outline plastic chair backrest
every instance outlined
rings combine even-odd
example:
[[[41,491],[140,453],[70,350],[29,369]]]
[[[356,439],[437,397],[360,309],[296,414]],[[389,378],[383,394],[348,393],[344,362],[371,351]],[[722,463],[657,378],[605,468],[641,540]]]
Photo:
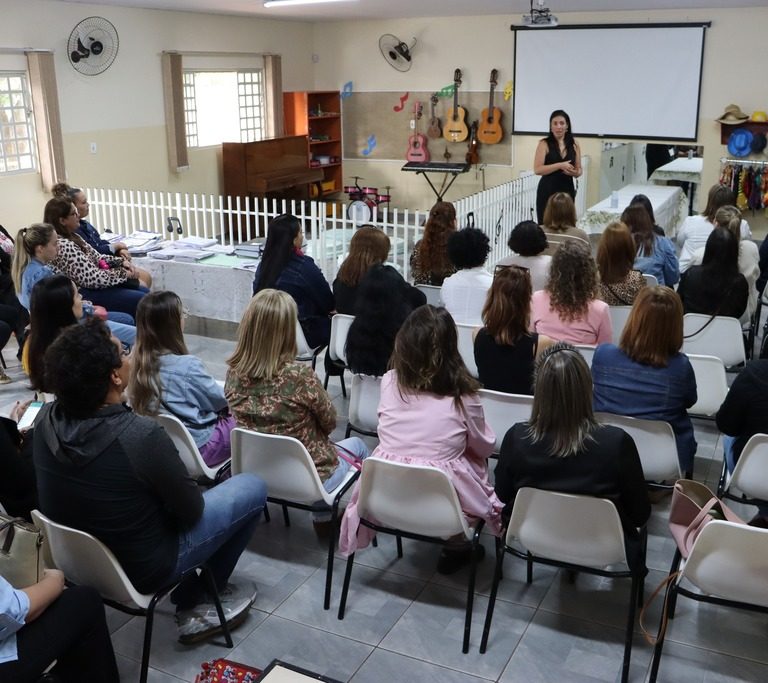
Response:
[[[378,425],[378,407],[381,389],[381,377],[375,377],[367,375],[354,375],[352,381],[349,405],[349,420],[352,425],[365,431],[376,432]]]
[[[298,320],[296,322],[296,334],[297,354],[296,359],[302,361],[312,360],[314,353],[314,349],[311,348],[308,343]]]
[[[726,521],[713,520],[704,527],[695,542],[688,559],[683,565],[681,579],[685,578],[706,594],[740,602],[768,607],[768,530]]]
[[[154,418],[166,432],[177,449],[180,457],[188,472],[192,477],[197,478],[203,476],[213,480],[216,475],[216,470],[208,466],[203,459],[191,435],[184,424],[175,416],[167,414],[159,414]]]
[[[614,344],[618,345],[625,325],[632,310],[632,306],[609,306],[609,313],[612,325],[612,340]]]
[[[735,318],[720,316],[713,317],[703,314],[689,313],[684,315],[684,336],[693,335],[689,338],[684,339],[682,351],[688,355],[692,354],[716,356],[721,359],[726,367],[731,367],[746,363],[744,340],[740,322]]]
[[[422,284],[418,284],[414,286],[420,291],[424,293],[426,297],[426,303],[438,307],[442,307],[443,303],[441,297],[441,288],[442,287]]]
[[[751,498],[768,501],[768,434],[755,434],[748,441],[744,447],[728,484],[727,489],[733,496],[742,493]]]
[[[331,330],[329,346],[329,351],[331,359],[338,361],[339,360],[346,364],[346,342],[348,333],[351,325],[354,320],[354,316],[343,314],[335,314],[331,321]]]
[[[477,326],[465,324],[456,324],[458,341],[458,350],[468,370],[473,377],[478,377],[478,372],[474,357],[474,341],[472,335]]]
[[[34,523],[43,531],[55,564],[64,574],[67,579],[77,585],[87,585],[96,589],[102,597],[124,604],[147,608],[153,596],[139,593],[134,587],[111,551],[102,543],[92,535],[52,521],[36,509],[31,512]]]
[[[427,536],[446,538],[460,533],[471,539],[471,532],[466,523],[455,489],[447,474],[438,468],[393,462],[371,457],[364,461],[361,477],[358,502],[358,511],[361,517],[374,520],[382,526]]]
[[[257,474],[266,484],[269,497],[283,499],[304,504],[311,504],[323,499],[330,505],[333,499],[324,489],[310,454],[299,440],[287,436],[266,434],[237,427],[231,434],[232,466],[233,475],[243,472],[251,472]]]
[[[499,452],[504,437],[509,429],[518,422],[527,422],[530,418],[532,409],[533,397],[528,395],[510,394],[485,389],[481,389],[478,393],[482,402],[485,419],[496,435],[496,441],[494,452]]]
[[[643,273],[643,276],[646,282],[646,286],[656,286],[660,283],[658,283],[658,280],[655,275]]]
[[[595,413],[595,417],[599,423],[615,426],[621,428],[633,439],[639,455],[646,481],[659,482],[667,480],[675,480],[682,477],[679,462],[674,432],[669,424],[663,421],[642,419],[606,413]]]
[[[576,349],[584,358],[588,365],[591,369],[594,354],[596,347],[595,345],[574,345]]]
[[[710,356],[691,354],[688,357],[694,371],[697,389],[697,401],[692,407],[688,409],[688,413],[695,415],[713,416],[719,409],[726,397],[728,390],[725,365],[721,359],[715,356]]]
[[[616,507],[609,500],[590,496],[547,491],[523,486],[517,493],[507,532],[507,544],[511,546],[515,539],[527,550],[533,554],[549,559],[595,568],[626,562],[623,531]]]

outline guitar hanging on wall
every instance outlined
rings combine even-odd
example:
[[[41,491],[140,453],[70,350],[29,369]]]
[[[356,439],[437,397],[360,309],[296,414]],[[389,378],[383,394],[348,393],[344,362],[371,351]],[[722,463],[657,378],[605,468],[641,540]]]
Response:
[[[436,106],[438,103],[438,93],[433,93],[430,99],[430,105],[431,113],[428,130],[427,131],[427,136],[434,139],[442,137],[442,128],[439,119],[436,114]]]
[[[456,69],[454,76],[454,99],[453,106],[446,119],[446,123],[443,129],[443,137],[450,142],[462,142],[468,138],[469,131],[465,121],[466,115],[466,109],[458,105],[458,93],[461,83],[462,73],[460,69]]]
[[[414,128],[414,133],[409,136],[406,157],[407,161],[412,162],[427,162],[431,159],[427,147],[427,138],[420,132],[419,123],[422,117],[422,102],[414,102],[413,117],[409,123]]]
[[[503,132],[500,121],[501,121],[502,113],[499,107],[494,106],[494,93],[498,80],[498,69],[492,69],[490,77],[490,91],[488,108],[482,110],[478,133],[478,140],[484,144],[497,144],[502,140]]]

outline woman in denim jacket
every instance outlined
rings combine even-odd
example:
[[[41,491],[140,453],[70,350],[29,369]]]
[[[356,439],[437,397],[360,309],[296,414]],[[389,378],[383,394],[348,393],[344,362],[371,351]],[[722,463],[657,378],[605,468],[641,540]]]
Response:
[[[697,445],[694,436],[692,423],[686,412],[697,400],[697,389],[693,369],[686,355],[679,352],[683,339],[683,312],[680,300],[673,290],[660,286],[644,287],[636,299],[618,346],[607,344],[598,346],[593,357],[594,410],[628,416],[668,422],[674,430],[681,469],[688,477],[692,472]]]
[[[303,234],[299,219],[289,214],[283,214],[272,220],[268,226],[267,237],[262,258],[256,273],[253,285],[253,293],[269,288],[285,291],[294,299],[297,305],[299,322],[310,347],[314,348],[321,345],[327,345],[330,339],[331,316],[335,309],[334,296],[328,283],[313,259],[302,253]]]

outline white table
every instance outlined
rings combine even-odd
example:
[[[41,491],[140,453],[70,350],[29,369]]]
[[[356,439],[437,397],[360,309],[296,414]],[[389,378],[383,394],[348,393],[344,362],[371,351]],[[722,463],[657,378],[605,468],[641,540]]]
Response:
[[[688,214],[688,199],[680,187],[655,185],[631,184],[618,190],[618,207],[610,207],[611,198],[609,197],[590,207],[578,221],[577,226],[583,229],[589,234],[600,234],[610,222],[620,219],[622,213],[636,194],[643,194],[648,197],[653,207],[656,223],[665,229],[666,235],[671,238],[676,234]]]
[[[656,182],[664,182],[671,180],[700,184],[703,165],[703,158],[699,157],[692,158],[680,157],[656,169],[651,176],[650,180]]]

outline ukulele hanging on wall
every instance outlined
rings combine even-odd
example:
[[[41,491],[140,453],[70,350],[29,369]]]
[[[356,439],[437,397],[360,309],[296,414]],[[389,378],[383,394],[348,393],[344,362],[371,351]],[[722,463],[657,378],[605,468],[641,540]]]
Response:
[[[498,73],[498,69],[492,69],[490,77],[490,91],[488,108],[482,110],[482,114],[479,122],[478,137],[479,141],[485,144],[497,144],[502,140],[503,132],[500,121],[501,121],[502,113],[499,107],[494,106],[494,92],[497,85]]]
[[[438,103],[438,93],[433,93],[430,99],[430,108],[431,114],[427,133],[428,137],[434,139],[442,137],[442,128],[439,119],[436,114],[436,106]]]
[[[462,73],[460,69],[456,69],[454,76],[454,99],[453,106],[448,115],[443,130],[443,137],[450,142],[462,142],[468,138],[469,131],[465,121],[466,115],[466,110],[458,104],[458,93],[461,83]]]
[[[469,137],[468,149],[465,158],[467,163],[474,165],[479,163],[478,144],[478,138],[477,134],[478,130],[478,121],[474,121],[471,125]]]
[[[406,155],[407,162],[428,162],[430,158],[429,152],[427,148],[427,139],[420,131],[420,121],[422,117],[422,106],[421,102],[415,102],[413,110],[413,117],[409,123],[414,128],[414,134],[410,135],[408,141],[408,149]]]

